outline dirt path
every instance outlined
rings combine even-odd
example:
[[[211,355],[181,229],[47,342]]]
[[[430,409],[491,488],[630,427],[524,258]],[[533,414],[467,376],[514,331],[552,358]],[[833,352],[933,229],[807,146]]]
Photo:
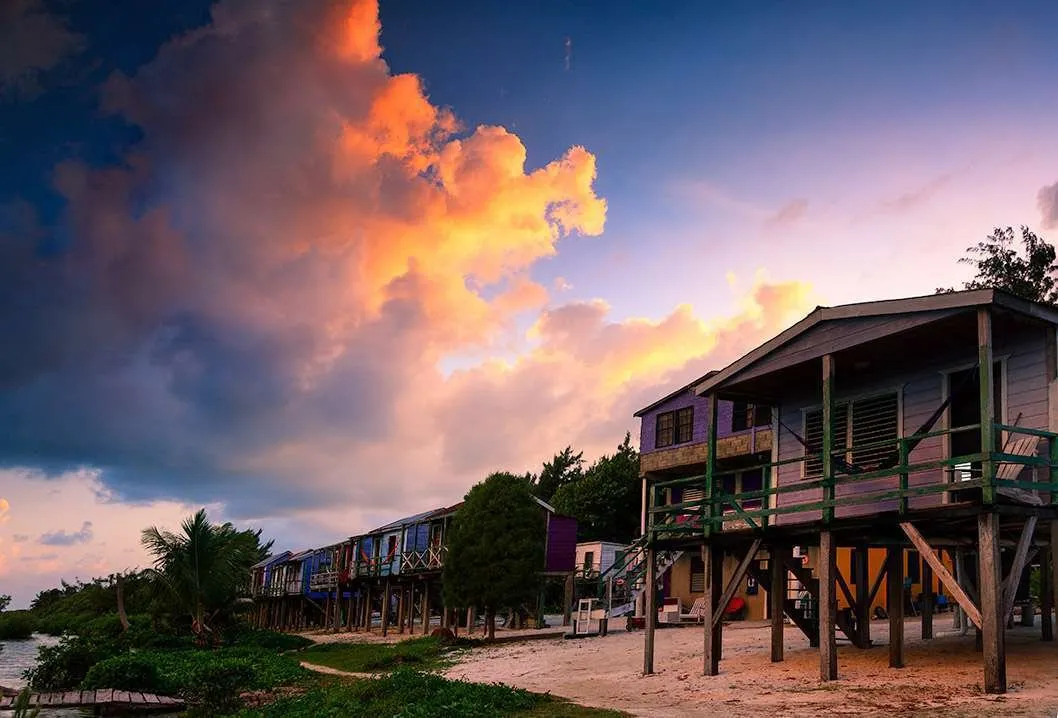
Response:
[[[346,671],[304,661],[300,661],[300,665],[304,668],[318,673],[359,679],[372,678],[377,678],[385,673],[355,672]]]
[[[604,638],[519,643],[479,649],[467,653],[461,663],[445,671],[447,676],[482,682],[499,682],[540,692],[549,692],[585,705],[623,709],[635,715],[668,717],[734,715],[830,716],[847,715],[996,716],[1058,716],[1058,643],[1041,643],[1038,628],[1018,628],[1007,633],[1009,694],[991,697],[982,693],[981,654],[975,652],[973,631],[965,636],[950,634],[950,617],[937,616],[935,627],[938,638],[922,642],[917,622],[909,619],[906,626],[905,669],[888,668],[888,622],[872,623],[873,648],[865,651],[839,642],[839,682],[819,682],[819,654],[793,626],[786,627],[786,660],[778,665],[770,663],[770,630],[761,624],[733,624],[726,627],[720,676],[701,676],[701,628],[688,627],[659,630],[656,635],[655,675],[642,677],[643,632],[615,632]]]

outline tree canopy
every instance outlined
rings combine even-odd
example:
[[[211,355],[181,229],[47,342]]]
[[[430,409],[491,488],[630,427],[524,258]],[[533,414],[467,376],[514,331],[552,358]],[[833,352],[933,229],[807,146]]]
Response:
[[[560,452],[554,455],[551,461],[545,462],[538,476],[533,477],[534,486],[533,491],[535,495],[546,502],[550,502],[558,489],[581,478],[583,474],[583,451],[574,454],[572,446],[568,446]]]
[[[1055,247],[1023,225],[1020,229],[1022,249],[1017,249],[1015,232],[1012,227],[997,228],[984,240],[966,250],[967,256],[960,258],[959,262],[973,265],[976,269],[975,277],[964,284],[964,289],[994,288],[1003,290],[1028,300],[1058,307],[1058,291],[1055,274],[1058,269]],[[955,291],[951,288],[939,288],[936,293],[945,293]]]
[[[614,454],[601,456],[577,480],[564,484],[555,492],[552,502],[558,512],[578,519],[578,541],[605,540],[609,541],[630,542],[639,532],[641,493],[638,451],[632,446],[630,432],[625,437]]]
[[[471,488],[452,522],[448,543],[448,554],[443,567],[443,587],[445,603],[454,606],[474,606],[484,610],[490,638],[494,637],[496,611],[501,609],[518,607],[537,598],[540,584],[539,572],[543,571],[546,526],[543,510],[533,498],[527,478],[504,472],[496,472]]]

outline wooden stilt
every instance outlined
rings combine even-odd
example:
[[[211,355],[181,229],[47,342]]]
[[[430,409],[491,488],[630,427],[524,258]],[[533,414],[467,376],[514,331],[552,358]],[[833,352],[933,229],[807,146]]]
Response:
[[[391,601],[392,595],[390,582],[388,578],[385,583],[382,598],[381,614],[382,632],[384,638],[388,632],[388,627],[390,620]]]
[[[1053,611],[1054,607],[1054,589],[1052,576],[1053,566],[1053,547],[1041,551],[1040,570],[1041,616],[1041,641],[1054,641]]]
[[[888,548],[886,557],[887,567],[886,571],[887,605],[887,610],[889,618],[889,666],[893,668],[904,668],[904,589],[903,585],[904,571],[904,548]]]
[[[429,596],[429,583],[424,580],[422,591],[422,607],[421,612],[422,632],[424,636],[428,634],[430,630]]]
[[[722,562],[722,554],[715,546],[708,544],[702,544],[701,555],[704,566],[705,596],[703,618],[703,675],[713,676],[718,674],[720,656],[718,655],[717,636],[721,629],[718,618],[722,612],[722,608],[719,604],[721,596],[721,585],[718,580],[716,564]]]
[[[404,586],[399,586],[397,591],[398,597],[398,614],[397,616],[398,632],[403,634],[405,629],[406,613],[408,606],[406,602],[406,590]]]
[[[831,531],[827,529],[820,532],[819,560],[819,625],[820,675],[823,681],[837,680],[838,675],[835,627],[836,611],[836,550]]]
[[[563,626],[569,626],[571,622],[571,616],[574,597],[574,574],[570,572],[567,576],[565,581],[563,615]]]
[[[923,640],[933,639],[933,619],[935,598],[933,585],[934,587],[933,571],[928,561],[923,563],[921,576],[923,589],[922,594],[921,617],[921,636]]]
[[[872,602],[869,584],[869,547],[860,545],[855,552],[854,558],[855,584],[856,601],[854,605],[858,638],[859,647],[869,647],[871,643],[870,633],[871,607]]]
[[[644,658],[643,671],[644,675],[654,674],[654,636],[657,617],[656,596],[656,565],[654,548],[648,547],[645,551],[646,570],[645,574],[644,635]]]
[[[781,662],[784,658],[784,627],[785,623],[784,604],[786,590],[786,571],[782,558],[789,550],[786,546],[771,546],[769,557],[770,585],[768,600],[770,605],[771,621],[771,662]]]
[[[978,515],[978,557],[979,561],[978,586],[981,602],[983,663],[985,693],[1006,693],[1005,637],[1003,609],[1000,588],[1002,583],[999,538],[999,520],[997,514],[989,512]]]

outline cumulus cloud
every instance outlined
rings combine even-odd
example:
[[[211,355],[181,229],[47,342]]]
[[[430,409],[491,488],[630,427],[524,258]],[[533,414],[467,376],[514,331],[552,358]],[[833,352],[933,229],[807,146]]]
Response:
[[[68,546],[88,543],[93,539],[92,522],[88,521],[84,521],[78,531],[70,532],[62,530],[42,534],[38,540],[39,544],[50,546]]]
[[[531,268],[571,237],[602,233],[608,206],[595,192],[596,160],[588,149],[576,146],[541,166],[528,166],[523,142],[502,126],[463,127],[453,111],[432,103],[417,75],[393,74],[382,59],[377,4],[366,0],[223,0],[214,6],[210,24],[170,41],[133,74],[110,77],[103,92],[104,108],[139,128],[141,137],[118,164],[99,167],[68,161],[55,168],[54,187],[65,203],[57,231],[43,225],[33,207],[12,201],[0,226],[0,338],[20,351],[0,354],[0,461],[57,476],[87,465],[96,470],[86,488],[93,502],[91,531],[100,534],[114,525],[99,518],[117,501],[174,511],[193,502],[222,504],[227,518],[254,521],[272,535],[319,543],[459,498],[486,470],[529,468],[572,441],[591,453],[610,449],[633,424],[631,412],[678,382],[728,360],[808,308],[804,285],[759,281],[734,315],[705,323],[686,305],[659,320],[616,320],[602,301],[551,306],[548,288],[532,280]],[[505,351],[527,313],[538,316],[518,356],[443,375],[445,358]],[[130,513],[122,521],[127,548],[152,518]],[[38,248],[59,230],[66,251],[42,255]],[[83,554],[83,567],[116,561],[115,554]]]
[[[0,5],[0,98],[16,96],[22,99],[30,99],[41,91],[41,77],[43,73],[59,64],[63,59],[79,51],[83,46],[83,38],[69,29],[64,19],[48,11],[42,0],[4,0]]]
[[[1041,224],[1043,228],[1049,230],[1058,227],[1058,181],[1054,184],[1042,187],[1038,192],[1037,197],[1037,204],[1041,214]]]

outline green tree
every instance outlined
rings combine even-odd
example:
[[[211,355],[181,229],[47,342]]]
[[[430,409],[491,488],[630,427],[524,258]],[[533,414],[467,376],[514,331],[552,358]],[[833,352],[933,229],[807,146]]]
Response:
[[[632,446],[630,432],[626,436],[614,454],[601,457],[587,469],[579,480],[562,486],[554,495],[552,503],[558,512],[574,517],[578,523],[578,541],[600,540],[630,542],[639,532],[641,489],[638,451]]]
[[[977,272],[974,278],[964,284],[964,289],[993,288],[1003,290],[1028,300],[1058,307],[1058,289],[1056,285],[1056,249],[1022,224],[1020,228],[1022,249],[1016,247],[1014,228],[997,228],[983,241],[966,249],[967,256],[960,258],[959,262],[973,265]],[[936,293],[946,293],[956,291],[951,288],[939,288]]]
[[[11,604],[12,598],[10,595],[0,594],[0,612],[4,611]]]
[[[260,531],[238,530],[230,523],[216,524],[210,522],[203,508],[182,523],[180,535],[152,527],[143,530],[142,543],[154,558],[154,566],[149,575],[170,594],[181,612],[191,620],[191,630],[201,643],[212,638],[214,621],[230,612],[241,588],[249,579],[251,566],[268,556],[273,542],[261,545]]]
[[[526,478],[498,471],[471,488],[453,520],[449,536],[448,551],[443,570],[444,601],[451,606],[474,606],[484,610],[489,640],[495,637],[495,614],[501,609],[518,607],[537,598],[543,569],[546,525],[543,511],[530,494],[530,484]]]
[[[573,453],[572,446],[568,446],[560,452],[554,455],[551,461],[545,462],[539,475],[535,477],[533,493],[542,500],[550,502],[556,491],[563,486],[580,479],[583,474],[583,452]]]

